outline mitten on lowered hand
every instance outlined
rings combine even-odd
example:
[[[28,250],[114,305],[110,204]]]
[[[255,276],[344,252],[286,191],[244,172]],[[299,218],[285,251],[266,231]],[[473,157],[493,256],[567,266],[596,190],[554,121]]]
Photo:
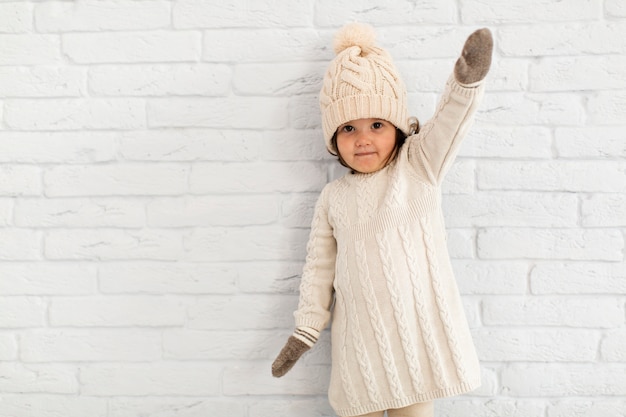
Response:
[[[465,42],[462,53],[455,65],[454,72],[456,80],[462,84],[468,85],[482,80],[488,72],[491,64],[493,45],[493,39],[489,29],[483,28],[472,33]]]
[[[277,357],[272,365],[272,375],[275,377],[281,377],[287,373],[295,364],[302,354],[303,354],[311,348],[308,345],[293,336],[290,336],[286,344]]]
[[[275,377],[280,377],[284,375],[294,366],[298,359],[316,343],[320,334],[317,330],[307,327],[298,327],[282,349],[272,365],[272,375]]]

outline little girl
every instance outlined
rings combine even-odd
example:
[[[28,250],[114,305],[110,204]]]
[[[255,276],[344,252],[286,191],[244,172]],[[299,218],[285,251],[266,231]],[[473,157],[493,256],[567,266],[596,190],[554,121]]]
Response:
[[[272,374],[277,377],[284,375],[305,351],[313,346],[333,314],[332,337],[332,363],[329,402],[339,416],[383,416],[385,409],[390,417],[433,416],[433,399],[466,393],[480,386],[480,368],[449,259],[441,202],[441,184],[473,119],[483,93],[483,80],[490,67],[493,41],[489,29],[476,30],[467,40],[433,118],[420,129],[416,119],[407,117],[406,90],[388,53],[374,44],[374,31],[368,26],[350,23],[335,38],[336,56],[326,72],[320,97],[324,137],[328,148],[351,172],[324,187],[316,205],[302,278],[298,310],[294,314],[297,328],[272,365]]]

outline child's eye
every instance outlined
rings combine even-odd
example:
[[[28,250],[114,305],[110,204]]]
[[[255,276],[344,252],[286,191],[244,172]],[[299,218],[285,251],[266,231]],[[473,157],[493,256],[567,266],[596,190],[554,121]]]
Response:
[[[372,126],[375,129],[379,129],[383,127],[383,123],[381,122],[374,122]]]
[[[354,129],[354,127],[350,125],[346,125],[342,127],[341,130],[345,132],[352,132]]]

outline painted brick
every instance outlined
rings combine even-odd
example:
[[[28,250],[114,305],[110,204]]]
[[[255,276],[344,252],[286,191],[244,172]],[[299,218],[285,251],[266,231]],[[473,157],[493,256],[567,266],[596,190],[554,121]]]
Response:
[[[199,263],[165,262],[110,262],[101,264],[98,269],[99,290],[105,293],[130,294],[230,294],[236,292],[236,284],[239,273],[227,264],[222,265]]]
[[[197,129],[153,130],[137,130],[122,133],[119,139],[120,154],[127,160],[146,161],[247,161],[255,159],[261,152],[262,137],[258,132],[215,129]]]
[[[335,157],[330,154],[326,148],[321,129],[296,130],[286,129],[287,130],[276,132],[266,132],[260,141],[259,152],[259,158],[269,161],[290,161],[311,160],[318,161],[322,160],[335,161]],[[335,162],[333,162],[333,167],[335,166]]]
[[[219,379],[215,377],[221,371],[221,366],[202,363],[178,363],[172,364],[164,363],[152,364],[117,364],[87,365],[80,368],[81,393],[86,396],[121,396],[134,397],[157,396],[196,396],[200,397],[215,396],[219,394]]]
[[[185,252],[183,259],[190,261],[203,262],[248,261],[257,261],[274,260],[291,261],[304,259],[306,255],[305,249],[309,234],[307,230],[297,229],[285,229],[274,226],[254,226],[242,228],[231,228],[217,227],[196,229],[183,236],[183,244]]]
[[[115,159],[117,134],[98,132],[90,132],[88,139],[83,132],[11,132],[5,131],[0,133],[0,161],[9,162],[15,162],[28,164],[63,163],[93,163],[111,161]]]
[[[297,400],[284,400],[258,401],[249,406],[249,417],[262,417],[274,415],[289,415],[305,417],[330,417],[335,416],[325,396],[321,396],[317,398]]]
[[[605,9],[609,15],[617,17],[626,17],[626,5],[619,0],[605,0]]]
[[[152,65],[134,65],[129,67],[122,65],[95,66],[89,70],[89,89],[97,95],[113,96],[226,96],[230,89],[231,69],[225,65],[200,65],[178,64],[169,65],[156,64]]]
[[[83,417],[87,415],[94,417],[107,417],[107,400],[103,398],[64,395],[44,394],[3,394],[2,401],[2,410],[6,415],[14,417],[27,417],[35,415],[39,417],[57,417],[61,415],[65,417]]]
[[[7,333],[0,333],[0,360],[5,361],[12,361],[17,359],[18,355],[18,343],[14,335]]]
[[[588,106],[589,106],[589,120],[594,124],[598,124],[619,125],[623,123],[623,115],[626,111],[626,90],[618,90],[609,92],[605,91],[600,92],[596,95],[590,98]]]
[[[235,268],[238,274],[237,284],[239,289],[245,293],[262,293],[267,292],[273,294],[296,294],[300,284],[300,276],[303,267],[304,259],[299,261],[291,262],[279,261],[238,263]]]
[[[555,330],[499,329],[495,328],[474,331],[473,336],[480,360],[490,362],[509,361],[532,362],[592,362],[596,359],[600,336],[599,332],[591,330]],[[555,346],[560,346],[556,350]]]
[[[504,57],[498,57],[498,59],[492,61],[492,65],[489,73],[486,78],[488,91],[527,91],[529,82],[529,63],[521,61],[517,59],[508,59]]]
[[[482,259],[533,259],[556,260],[578,260],[619,261],[623,260],[624,238],[620,230],[610,229],[551,229],[517,228],[492,228],[479,231],[477,239],[478,256]]]
[[[244,64],[236,66],[233,77],[233,89],[239,95],[290,96],[305,94],[316,94],[316,99],[322,84],[323,75],[326,68],[325,63],[317,63],[313,66],[309,63],[294,63],[283,64],[275,63]]]
[[[59,37],[54,35],[30,34],[18,34],[12,35],[6,34],[2,34],[2,40],[3,46],[0,50],[0,61],[5,65],[53,65],[62,63],[61,45],[61,41]]]
[[[0,226],[9,226],[12,222],[14,202],[11,198],[0,198]]]
[[[467,228],[465,229],[449,228],[447,231],[447,243],[449,254],[452,259],[472,259],[476,257],[476,232],[472,229]]]
[[[626,191],[626,163],[622,161],[559,161],[530,161],[520,162],[516,161],[508,162],[499,161],[479,163],[477,167],[477,184],[479,189],[486,190],[527,190],[550,191],[587,192],[611,192],[620,193]]]
[[[582,96],[575,93],[542,93],[526,94],[502,92],[486,95],[480,110],[477,114],[477,123],[487,123],[509,127],[513,125],[527,125],[529,120],[533,120],[536,124],[556,126],[580,126],[587,117],[586,104]]]
[[[547,417],[592,417],[601,415],[607,417],[619,417],[624,414],[626,407],[624,400],[617,400],[607,399],[603,401],[598,401],[586,399],[568,399],[549,403],[547,410]]]
[[[5,196],[31,196],[40,195],[42,191],[42,185],[41,178],[42,172],[41,167],[29,165],[10,165],[4,164],[0,166],[0,195]]]
[[[0,96],[9,98],[10,97],[26,98],[37,97],[77,97],[84,94],[84,84],[86,77],[86,70],[78,68],[55,66],[46,67],[42,66],[33,66],[31,67],[0,67]],[[0,10],[0,17],[2,13]]]
[[[603,361],[610,362],[626,362],[626,350],[623,348],[626,344],[626,331],[620,329],[616,330],[612,330],[605,335],[600,346],[600,353]]]
[[[592,328],[604,328],[621,327],[624,323],[624,307],[622,301],[615,297],[606,298],[590,297],[503,297],[498,298],[488,298],[483,301],[483,322],[489,326],[497,326],[501,325],[512,326],[562,326]]]
[[[99,296],[97,297],[74,297],[68,298],[58,297],[52,300],[49,313],[51,325],[57,327],[67,326],[72,327],[121,327],[144,326],[152,327],[163,326],[179,326],[184,323],[186,306],[183,299],[164,296]],[[81,315],[77,315],[76,311],[80,311]]]
[[[14,219],[16,225],[22,227],[39,227],[43,228],[56,227],[142,227],[146,224],[144,203],[132,199],[110,198],[96,198],[92,199],[74,198],[47,199],[41,198],[25,198],[16,201]]]
[[[480,261],[470,260],[457,260],[452,261],[453,269],[457,278],[457,283],[461,294],[473,295],[478,294],[523,294],[526,292],[529,267],[525,262],[493,262],[485,263]]]
[[[21,358],[24,362],[120,362],[130,361],[135,362],[159,360],[162,356],[161,347],[161,336],[159,332],[133,329],[129,330],[122,329],[110,330],[93,329],[81,330],[69,330],[39,330],[26,332],[20,336]]]
[[[445,175],[442,187],[442,192],[445,194],[469,194],[473,193],[476,187],[475,184],[475,174],[476,166],[474,161],[468,160],[456,160],[454,164],[450,166],[449,170]]]
[[[622,89],[626,88],[626,81],[623,69],[626,64],[626,57],[622,56],[588,56],[580,57],[544,59],[530,66],[530,91],[561,91],[584,90],[599,90]]]
[[[0,4],[0,33],[22,33],[32,31],[32,18],[31,5],[27,3],[7,3],[5,4]]]
[[[158,198],[147,205],[148,224],[153,227],[185,227],[198,226],[202,227],[217,226],[244,226],[270,224],[277,221],[279,214],[279,203],[277,197],[270,195],[249,195],[215,196],[197,196],[186,198]]]
[[[199,33],[184,31],[150,31],[144,32],[138,31],[136,32],[86,33],[74,34],[66,34],[62,36],[64,54],[73,62],[80,64],[122,63],[175,62],[196,61],[200,56],[201,37]]]
[[[194,304],[190,306],[187,312],[187,327],[191,329],[206,330],[227,330],[236,329],[240,330],[251,329],[274,329],[278,328],[291,329],[294,325],[292,312],[297,308],[297,297],[284,295],[268,295],[260,298],[254,295],[237,295],[225,296],[208,296],[198,297]]]
[[[79,386],[76,376],[76,371],[72,366],[68,366],[55,364],[23,364],[15,362],[5,362],[0,364],[0,373],[4,376],[0,381],[0,390],[5,394],[9,393],[34,394],[40,393],[61,394],[78,394]]]
[[[313,2],[309,0],[297,0],[286,3],[275,0],[267,0],[251,3],[244,0],[237,0],[226,3],[210,3],[200,0],[182,0],[175,3],[173,9],[173,19],[175,28],[206,28],[239,27],[251,28],[284,26],[291,27],[306,27],[311,26],[313,13]]]
[[[417,61],[404,59],[407,57],[399,57],[395,61],[396,66],[406,85],[408,95],[426,95],[426,93],[433,93],[439,97],[444,90],[446,83],[453,70],[454,65],[454,61],[448,57],[431,59],[427,61]],[[435,109],[431,108],[428,113],[433,113]]]
[[[99,1],[88,0],[77,3],[51,2],[38,4],[35,8],[34,13],[36,27],[39,32],[67,32],[76,31],[85,32],[114,30],[138,30],[157,29],[169,27],[170,23],[170,4],[166,1],[132,2],[115,0]]]
[[[161,398],[153,396],[151,397],[138,397],[134,398],[126,397],[118,397],[108,400],[109,406],[107,417],[163,417],[167,416],[188,417],[204,417],[210,415],[214,415],[245,416],[246,404],[237,399],[227,400],[229,399],[202,398],[198,397],[180,398]]]
[[[481,192],[474,194],[461,194],[445,195],[443,199],[444,213],[448,227],[484,227],[503,226],[564,227],[576,227],[578,223],[578,201],[575,195],[568,194],[525,192]]]
[[[611,263],[577,262],[567,263],[551,262],[538,264],[532,269],[530,277],[530,289],[535,294],[626,294],[626,265],[621,262]]]
[[[320,191],[326,183],[326,171],[323,166],[309,162],[275,163],[277,162],[253,163],[198,163],[193,165],[190,174],[190,184],[191,192],[196,194],[215,193],[219,194],[226,193],[263,193],[286,192],[305,192]]]
[[[310,95],[298,95],[289,99],[288,111],[289,119],[289,127],[296,129],[321,129],[321,118],[318,112],[310,110],[319,106],[319,95],[308,94]]]
[[[457,23],[457,6],[453,0],[437,1],[430,0],[417,4],[405,0],[395,3],[393,8],[372,0],[363,1],[353,4],[325,0],[316,2],[316,21],[317,25],[339,27],[347,21],[363,21],[382,26],[405,24],[419,26],[420,23]]]
[[[567,4],[557,3],[547,0],[532,0],[524,4],[518,3],[494,3],[487,0],[462,1],[461,14],[463,23],[512,23],[546,21],[580,20],[582,15],[588,19],[599,18],[602,14],[602,1],[596,0]]]
[[[248,360],[272,359],[276,356],[291,333],[291,331],[261,330],[250,331],[232,330],[204,331],[194,330],[174,330],[165,332],[163,336],[163,356],[169,360],[237,360],[244,357]],[[316,344],[314,351],[316,352],[320,350]]]
[[[125,163],[123,164],[89,165],[76,165],[56,166],[51,168],[44,173],[44,182],[47,196],[55,197],[115,195],[119,196],[152,195],[180,195],[186,191],[189,169],[186,165],[172,164],[159,164]]]
[[[97,271],[95,266],[87,264],[36,262],[6,262],[0,264],[0,274],[2,278],[0,282],[0,295],[70,295],[91,294],[95,292],[97,287]]]
[[[459,156],[463,157],[486,158],[501,158],[505,159],[514,158],[523,158],[548,159],[552,157],[552,136],[550,131],[541,127],[519,127],[511,128],[500,126],[496,127],[490,126],[475,126],[465,140],[459,151]]]
[[[626,195],[620,194],[595,194],[588,198],[583,198],[582,203],[582,224],[587,227],[596,227],[611,226],[626,227]]]
[[[513,365],[504,369],[502,373],[502,394],[524,397],[574,397],[582,394],[596,396],[617,397],[625,395],[626,389],[626,368],[622,365],[610,365],[584,364],[578,365],[533,364],[529,365]]]
[[[408,59],[418,59],[425,56],[432,58],[448,58],[449,68],[445,73],[446,77],[451,74],[454,63],[461,52],[464,43],[471,30],[455,25],[426,26],[411,24],[410,29],[396,25],[379,29],[381,43],[390,53],[394,57]],[[442,91],[444,83],[436,85],[436,91]]]
[[[203,49],[202,60],[208,62],[235,62],[239,63],[276,62],[283,64],[287,62],[297,62],[332,59],[332,53],[327,49],[328,42],[323,42],[319,39],[319,35],[314,29],[294,29],[290,30],[262,29],[257,30],[235,29],[206,30],[203,37]]]
[[[127,260],[131,259],[138,260],[178,260],[182,254],[182,243],[183,235],[179,232],[164,230],[141,229],[137,230],[129,229],[53,229],[46,234],[44,246],[45,255],[46,259],[63,260]]]
[[[498,47],[505,56],[542,56],[594,54],[602,54],[623,53],[626,42],[619,34],[624,32],[624,22],[618,22],[605,23],[601,22],[568,22],[566,23],[537,25],[529,26],[522,26],[512,25],[499,30]],[[589,5],[593,2],[585,2]]]
[[[25,130],[32,131],[102,129],[133,129],[142,128],[146,126],[145,104],[143,100],[135,99],[52,99],[48,100],[18,99],[5,102],[5,121],[12,130]]]
[[[278,379],[272,377],[268,362],[267,366],[247,365],[229,367],[224,370],[223,389],[226,396],[271,395],[322,395],[327,393],[330,374],[330,368],[325,366],[311,366],[307,367],[297,364],[285,377]],[[240,383],[241,379],[246,379],[250,382],[244,385]]]
[[[455,417],[461,415],[479,415],[487,417],[499,417],[503,415],[513,417],[523,417],[531,415],[536,416],[543,415],[545,407],[540,401],[532,400],[525,400],[501,398],[495,399],[474,400],[466,399],[444,399],[437,401],[436,405],[437,415],[444,417]]]
[[[286,225],[288,227],[310,227],[314,212],[315,205],[318,199],[318,194],[304,194],[304,193],[297,196],[287,196],[281,204],[281,223]]]
[[[626,158],[626,144],[621,136],[623,132],[621,127],[612,127],[590,126],[592,127],[570,128],[557,128],[555,132],[555,146],[559,157],[572,158],[609,158],[616,157]]]
[[[205,127],[225,129],[237,128],[242,129],[281,129],[287,127],[288,115],[288,100],[284,98],[252,97],[229,98],[182,98],[175,97],[161,99],[155,98],[148,101],[147,109],[148,127]]]
[[[0,260],[9,261],[33,261],[42,259],[42,233],[38,231],[30,229],[10,228],[4,228],[0,230]]]

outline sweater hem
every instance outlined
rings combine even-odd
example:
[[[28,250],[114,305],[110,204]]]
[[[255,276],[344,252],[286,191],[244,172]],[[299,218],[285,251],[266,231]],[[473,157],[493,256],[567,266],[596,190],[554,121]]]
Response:
[[[370,413],[392,409],[404,408],[413,404],[432,401],[436,399],[454,396],[466,393],[476,389],[481,385],[480,379],[473,382],[463,383],[458,386],[440,389],[403,398],[386,401],[355,407],[345,408],[339,409],[335,408],[335,412],[342,417],[348,417],[357,416]]]

